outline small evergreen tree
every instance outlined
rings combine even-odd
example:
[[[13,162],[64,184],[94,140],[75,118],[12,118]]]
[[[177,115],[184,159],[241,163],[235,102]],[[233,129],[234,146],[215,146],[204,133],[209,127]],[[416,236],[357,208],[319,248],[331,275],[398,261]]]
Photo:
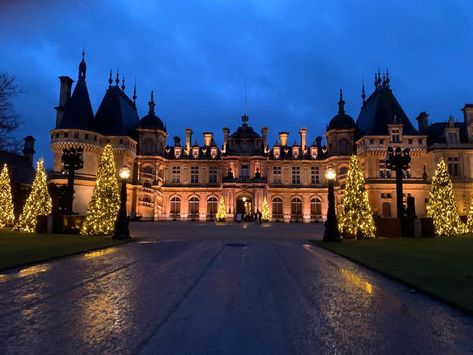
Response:
[[[31,192],[28,197],[22,211],[22,212],[17,223],[13,229],[25,232],[34,232],[36,228],[38,216],[49,215],[52,209],[52,200],[49,194],[47,186],[47,177],[44,168],[44,162],[41,158],[37,163],[37,169]]]
[[[270,218],[269,206],[267,201],[266,197],[264,197],[262,209],[261,214],[262,212],[262,221],[269,222]]]
[[[466,229],[468,229],[464,232],[473,232],[473,202],[470,206],[467,218],[467,224]]]
[[[339,231],[345,236],[353,238],[374,238],[376,230],[370,204],[369,203],[367,191],[365,189],[365,183],[362,171],[356,156],[352,156],[350,162],[346,183],[345,194],[342,205],[339,211]]]
[[[226,220],[227,216],[227,214],[223,196],[222,196],[220,200],[218,210],[216,216],[217,221],[221,221],[222,222]]]
[[[80,230],[80,235],[107,235],[113,232],[115,223],[120,205],[120,197],[117,177],[116,174],[116,167],[113,149],[110,144],[107,144],[104,149],[98,169],[96,179],[96,183],[91,200],[88,206],[85,219]]]
[[[9,225],[13,225],[15,218],[14,213],[14,209],[12,196],[10,179],[7,164],[5,164],[1,172],[0,177],[0,228]]]
[[[461,221],[458,212],[456,203],[453,192],[453,186],[444,159],[440,158],[434,175],[432,179],[432,184],[427,207],[427,215],[433,218],[433,222],[436,236],[453,236],[461,234],[465,232],[465,226]]]

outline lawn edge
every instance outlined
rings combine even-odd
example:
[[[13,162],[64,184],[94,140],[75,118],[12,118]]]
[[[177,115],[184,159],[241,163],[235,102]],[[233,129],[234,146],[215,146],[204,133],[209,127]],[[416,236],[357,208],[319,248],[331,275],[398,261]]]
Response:
[[[390,274],[379,270],[356,259],[338,252],[332,250],[328,248],[324,247],[323,241],[317,240],[307,240],[310,244],[321,248],[329,252],[344,258],[356,264],[368,269],[392,280],[403,284],[409,287],[421,292],[438,301],[440,301],[462,312],[467,315],[473,315],[473,309],[466,308],[458,303],[442,297],[436,294],[431,291],[418,286],[403,279]]]
[[[9,266],[4,268],[0,268],[0,272],[10,271],[17,268],[29,267],[43,263],[48,262],[54,261],[54,260],[66,258],[94,251],[106,249],[108,248],[121,246],[138,240],[131,238],[133,239],[127,240],[120,240],[119,243],[112,245],[93,248],[87,249],[81,251],[70,253],[42,259],[30,262],[23,263],[12,266]]]

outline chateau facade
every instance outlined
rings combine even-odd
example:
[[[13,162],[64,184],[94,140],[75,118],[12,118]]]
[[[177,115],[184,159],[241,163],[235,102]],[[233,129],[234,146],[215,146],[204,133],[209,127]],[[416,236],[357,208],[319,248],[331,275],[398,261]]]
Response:
[[[457,123],[451,116],[447,122],[428,123],[428,114],[422,111],[417,118],[418,123],[416,129],[391,91],[389,74],[376,74],[373,93],[367,98],[363,87],[361,110],[356,121],[345,112],[342,91],[338,104],[338,113],[329,121],[325,134],[325,145],[321,136],[309,141],[306,128],[300,128],[298,140],[290,144],[288,132],[280,132],[278,142],[272,146],[267,143],[268,127],[257,132],[249,125],[246,113],[241,117],[242,124],[232,133],[229,128],[223,128],[223,146],[216,146],[213,132],[204,132],[202,142],[193,141],[192,129],[186,129],[184,141],[175,136],[170,144],[165,124],[156,114],[153,93],[150,99],[148,113],[140,119],[136,107],[136,89],[131,98],[126,94],[124,82],[110,75],[108,88],[96,114],[92,109],[86,83],[86,63],[82,57],[77,83],[71,96],[73,80],[65,75],[60,77],[60,95],[55,127],[51,131],[51,149],[54,155],[53,174],[49,181],[55,184],[68,184],[61,160],[64,148],[82,147],[84,152],[84,167],[76,172],[74,203],[74,213],[85,213],[95,185],[95,177],[103,148],[109,142],[114,148],[118,169],[127,165],[133,173],[128,189],[127,211],[151,220],[213,220],[222,196],[231,221],[237,213],[252,213],[262,209],[264,198],[268,201],[272,221],[309,223],[324,220],[327,209],[327,182],[324,175],[329,166],[337,170],[336,195],[337,203],[341,203],[350,156],[355,153],[359,158],[364,171],[369,198],[374,214],[385,217],[396,217],[395,174],[386,168],[387,147],[409,148],[412,158],[404,180],[404,195],[414,197],[417,217],[425,216],[431,181],[438,159],[442,156],[448,165],[460,214],[465,215],[473,198],[473,105],[468,104],[463,107],[463,120]]]

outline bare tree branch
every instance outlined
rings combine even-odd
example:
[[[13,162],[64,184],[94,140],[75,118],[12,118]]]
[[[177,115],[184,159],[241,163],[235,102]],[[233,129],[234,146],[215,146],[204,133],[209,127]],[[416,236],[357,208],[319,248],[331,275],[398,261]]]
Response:
[[[13,102],[13,98],[19,94],[20,90],[15,81],[15,77],[3,72],[0,72],[0,150],[17,151],[19,146],[18,140],[14,137],[13,133],[19,126],[18,116],[14,108]]]

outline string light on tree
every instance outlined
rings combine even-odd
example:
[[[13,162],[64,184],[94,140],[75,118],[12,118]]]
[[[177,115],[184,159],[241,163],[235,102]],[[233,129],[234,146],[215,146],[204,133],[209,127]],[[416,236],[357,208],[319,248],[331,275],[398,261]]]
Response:
[[[352,155],[350,162],[346,183],[345,194],[338,216],[339,220],[339,230],[345,237],[358,238],[374,238],[376,230],[367,192],[365,188],[365,182],[361,168],[357,157]]]
[[[432,184],[427,207],[427,215],[433,218],[433,222],[436,236],[453,236],[465,233],[465,226],[461,221],[458,212],[456,203],[453,192],[453,186],[449,175],[447,166],[442,158],[440,158],[434,175],[432,179]]]
[[[216,214],[216,217],[217,221],[225,221],[227,217],[227,214],[223,196],[222,196],[220,200],[218,210]]]
[[[44,162],[41,158],[37,163],[37,169],[31,192],[27,199],[17,224],[14,229],[25,232],[34,232],[36,228],[37,218],[39,216],[50,215],[52,208],[52,200],[49,194],[47,186],[47,177],[44,168]]]
[[[87,209],[86,216],[80,231],[81,235],[107,235],[113,233],[115,223],[120,206],[120,196],[116,171],[116,167],[113,149],[110,144],[107,144],[104,149],[98,169],[96,179],[96,185],[94,189],[92,197]]]
[[[15,218],[14,213],[14,209],[12,197],[10,179],[7,164],[5,164],[0,174],[0,228],[2,228],[9,225],[13,225]]]
[[[262,220],[266,222],[268,222],[270,219],[270,214],[268,202],[266,198],[267,197],[264,197],[262,209],[261,214],[262,212]]]
[[[473,232],[473,201],[472,204],[471,203],[467,218],[467,231],[464,232]]]

